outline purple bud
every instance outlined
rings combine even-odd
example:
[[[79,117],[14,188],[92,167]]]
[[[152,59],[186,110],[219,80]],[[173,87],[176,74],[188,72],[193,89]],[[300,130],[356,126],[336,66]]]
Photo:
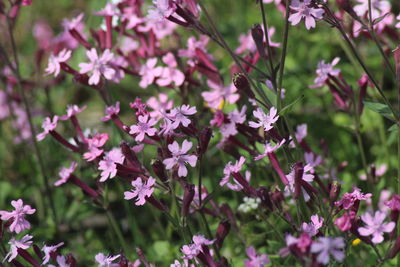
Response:
[[[230,230],[231,225],[230,224],[228,220],[225,220],[221,222],[220,223],[218,226],[216,236],[216,246],[219,248],[221,248],[224,240],[225,238],[228,234]]]
[[[251,33],[252,37],[256,45],[258,51],[261,57],[265,58],[266,56],[264,48],[264,32],[260,24],[255,24],[252,26]]]
[[[340,193],[341,187],[341,185],[336,181],[334,181],[331,186],[331,187],[330,191],[329,196],[331,203],[332,203],[336,202]]]
[[[152,167],[154,172],[161,181],[166,184],[168,183],[168,180],[165,169],[165,165],[163,164],[161,160],[157,159],[152,163]]]
[[[238,89],[238,91],[243,93],[249,97],[254,99],[256,97],[251,89],[249,81],[243,73],[235,73],[233,78],[233,82],[234,86]]]
[[[206,127],[200,132],[199,141],[198,154],[201,155],[202,155],[207,151],[208,145],[212,136],[212,130],[210,127]]]
[[[270,192],[267,188],[263,187],[261,187],[257,189],[258,194],[257,194],[258,196],[261,200],[261,204],[266,207],[271,211],[273,211],[273,204],[270,196]]]
[[[300,196],[301,192],[302,183],[301,183],[304,171],[303,164],[300,162],[296,162],[294,168],[294,198],[298,198]]]
[[[129,162],[134,165],[135,165],[139,162],[137,157],[135,153],[129,146],[126,142],[122,142],[120,145],[123,156],[124,155],[128,162]]]
[[[181,213],[182,216],[187,216],[189,209],[194,197],[195,193],[195,186],[192,184],[185,183],[184,188],[184,192],[182,208]]]

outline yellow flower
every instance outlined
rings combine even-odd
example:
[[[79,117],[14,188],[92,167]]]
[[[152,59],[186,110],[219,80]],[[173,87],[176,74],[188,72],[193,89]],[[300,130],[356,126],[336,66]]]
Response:
[[[360,244],[362,241],[358,238],[354,239],[352,242],[352,246],[356,246]]]

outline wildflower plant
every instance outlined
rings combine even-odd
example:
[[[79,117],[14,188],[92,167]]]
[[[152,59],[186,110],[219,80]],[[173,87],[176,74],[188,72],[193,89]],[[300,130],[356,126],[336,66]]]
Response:
[[[399,2],[386,0],[328,1],[311,0],[215,1],[185,0],[153,0],[55,1],[44,4],[36,0],[0,1],[0,128],[2,139],[0,143],[0,244],[1,266],[121,266],[247,266],[397,266],[400,261],[399,213],[400,209],[400,61]]]

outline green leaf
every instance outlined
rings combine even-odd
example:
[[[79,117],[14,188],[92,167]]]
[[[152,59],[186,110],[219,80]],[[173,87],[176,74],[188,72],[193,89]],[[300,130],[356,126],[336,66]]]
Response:
[[[304,97],[304,95],[302,95],[300,96],[291,103],[287,105],[284,107],[283,108],[279,113],[280,116],[282,116],[286,114],[292,110],[295,105],[296,104],[301,101]]]
[[[363,101],[365,107],[375,112],[376,112],[390,120],[395,121],[395,119],[389,107],[385,104],[374,102],[367,101]]]
[[[272,105],[276,107],[277,103],[277,94],[269,88],[264,83],[260,83],[262,88],[268,99],[271,103]]]
[[[390,132],[397,132],[398,130],[398,125],[397,124],[393,124],[388,130]]]

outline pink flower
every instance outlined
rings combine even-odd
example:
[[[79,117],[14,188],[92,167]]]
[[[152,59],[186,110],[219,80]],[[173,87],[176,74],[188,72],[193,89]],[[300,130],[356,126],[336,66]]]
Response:
[[[249,258],[249,259],[244,261],[245,267],[261,267],[265,265],[270,263],[270,262],[267,255],[265,254],[263,254],[257,255],[255,248],[251,246],[252,247],[250,247],[246,249],[246,253]]]
[[[109,16],[120,15],[119,12],[119,10],[116,5],[115,5],[111,3],[107,3],[105,7],[100,10],[101,11],[94,12],[95,15],[104,16]]]
[[[340,201],[335,202],[335,205],[342,208],[347,210],[351,208],[357,203],[361,200],[365,200],[369,199],[372,195],[371,193],[363,194],[359,188],[354,188],[354,191],[351,193],[345,193]]]
[[[342,262],[345,256],[343,251],[342,250],[345,246],[344,239],[341,237],[333,238],[335,237],[319,237],[317,242],[316,240],[311,246],[311,252],[314,253],[318,253],[317,260],[320,263],[324,264],[328,264],[330,260],[330,256],[332,256],[336,261],[341,262]]]
[[[102,253],[98,253],[95,257],[96,262],[98,263],[98,267],[117,267],[121,265],[115,263],[111,263],[120,257],[120,255],[119,254],[114,256],[106,256]]]
[[[160,93],[158,96],[158,100],[156,97],[150,97],[146,103],[149,107],[153,109],[155,111],[149,112],[150,117],[154,118],[158,120],[162,118],[162,113],[164,113],[169,110],[173,108],[173,100],[168,100],[168,95],[164,93]]]
[[[231,104],[234,104],[240,98],[239,94],[236,94],[237,88],[232,84],[226,87],[223,86],[223,84],[218,84],[210,80],[207,81],[208,86],[212,89],[212,91],[204,92],[201,94],[204,99],[207,103],[210,108],[217,109],[221,109],[221,106],[224,102],[225,101]]]
[[[87,106],[86,105],[81,108],[78,107],[80,106],[74,105],[68,105],[67,108],[67,114],[60,117],[61,120],[67,120],[71,118],[71,117],[76,115],[80,113],[84,110],[85,110]]]
[[[122,153],[120,148],[115,148],[110,151],[105,153],[105,155],[103,159],[99,162],[99,166],[98,169],[102,171],[101,174],[100,182],[105,182],[107,179],[115,177],[117,173],[117,165],[115,164],[122,164],[125,158],[123,154]]]
[[[77,164],[74,160],[74,162],[72,162],[69,168],[67,168],[63,167],[60,171],[59,173],[60,179],[54,183],[55,186],[59,186],[67,182],[71,175],[75,170],[77,166]]]
[[[278,149],[284,144],[286,140],[284,139],[283,138],[281,142],[274,145],[271,145],[271,143],[267,141],[264,146],[264,152],[260,155],[255,157],[255,160],[259,160],[267,156],[272,153]]]
[[[301,20],[301,19],[305,18],[305,24],[307,29],[314,28],[316,24],[314,19],[321,19],[323,18],[324,10],[320,8],[317,8],[309,7],[310,3],[311,5],[311,0],[303,0],[305,1],[301,2],[298,0],[293,0],[291,5],[290,6],[291,9],[295,11],[295,13],[291,14],[289,18],[289,20],[293,26],[297,25]]]
[[[334,66],[337,65],[341,58],[337,57],[333,59],[332,63],[327,63],[323,60],[319,62],[317,68],[316,72],[317,76],[315,80],[314,81],[314,85],[310,86],[313,87],[322,87],[329,78],[329,76],[338,77],[341,71],[340,69],[334,69]]]
[[[240,112],[236,109],[228,114],[228,118],[229,122],[225,122],[225,117],[221,110],[219,113],[218,110],[215,114],[214,119],[209,123],[218,125],[220,124],[220,131],[223,136],[224,140],[230,136],[234,136],[238,133],[236,125],[239,124],[243,124],[246,120],[246,113],[247,107],[243,106]]]
[[[130,126],[130,134],[135,134],[137,135],[135,139],[135,140],[139,142],[143,141],[146,133],[149,136],[153,136],[157,133],[157,129],[152,127],[153,126],[157,123],[157,121],[153,119],[149,119],[149,115],[140,115],[138,118],[138,123],[135,125]]]
[[[52,54],[50,55],[48,65],[46,69],[45,68],[46,75],[54,74],[54,76],[58,76],[61,66],[60,68],[60,63],[65,62],[71,57],[71,51],[66,49],[64,49],[61,51],[56,55]]]
[[[139,73],[141,76],[141,81],[139,82],[139,86],[143,88],[146,88],[154,82],[155,78],[159,77],[162,73],[163,69],[161,66],[156,67],[157,62],[157,58],[149,58],[146,62],[146,63],[142,65],[140,70]]]
[[[104,133],[102,134],[94,134],[96,135],[92,138],[87,138],[88,149],[89,151],[84,153],[83,157],[88,161],[92,161],[98,157],[103,153],[103,150],[98,148],[102,147],[105,144],[109,137],[108,134]]]
[[[118,115],[120,111],[120,103],[121,102],[117,101],[114,106],[110,106],[106,107],[105,112],[106,114],[107,115],[102,118],[102,121],[107,121],[111,119],[112,115]]]
[[[206,45],[207,45],[209,41],[209,37],[205,35],[201,35],[199,38],[199,40],[196,40],[196,38],[192,36],[188,38],[187,43],[187,49],[181,49],[178,51],[178,55],[181,57],[191,58],[192,59],[196,57],[196,49],[199,49],[203,51],[204,53],[206,50]]]
[[[151,20],[152,21],[162,21],[172,15],[175,11],[176,7],[174,3],[170,0],[153,0],[153,6],[149,8],[147,18]]]
[[[307,233],[303,233],[298,237],[300,238],[297,238],[291,235],[290,234],[286,235],[285,239],[287,248],[294,248],[302,253],[306,253],[309,248],[312,242],[311,238],[310,237]]]
[[[234,164],[233,163],[233,166],[231,162],[228,162],[223,171],[224,175],[219,184],[220,186],[224,186],[225,185],[229,188],[234,191],[239,191],[243,189],[243,187],[235,181],[235,184],[230,183],[229,180],[232,174],[234,173],[238,173],[241,171],[242,167],[245,162],[245,159],[242,155],[239,160]]]
[[[345,212],[342,216],[337,218],[334,223],[339,229],[340,231],[345,232],[351,229],[352,225],[352,221],[355,219],[356,213],[353,211],[348,211],[350,212]]]
[[[185,79],[185,75],[178,69],[177,68],[177,63],[172,53],[169,53],[162,57],[163,62],[169,67],[163,67],[162,70],[160,77],[158,78],[156,83],[160,86],[165,86],[169,85],[173,83],[177,86],[181,86],[183,83]]]
[[[168,118],[172,120],[172,125],[173,129],[174,129],[178,128],[181,123],[184,127],[188,127],[188,125],[192,122],[187,117],[187,116],[195,114],[197,112],[196,107],[191,107],[188,105],[181,105],[183,106],[172,109],[170,113],[168,114]]]
[[[324,219],[323,218],[318,216],[319,215],[312,215],[311,218],[311,222],[307,224],[308,223],[303,222],[302,227],[302,231],[306,233],[311,237],[317,235],[318,232],[321,227],[322,227]]]
[[[154,191],[153,185],[154,186],[156,180],[152,177],[150,176],[145,184],[139,176],[136,180],[135,180],[131,182],[131,184],[134,188],[134,190],[124,192],[124,199],[129,200],[135,198],[136,198],[136,200],[135,204],[139,206],[144,205],[146,201],[146,198],[150,197]]]
[[[58,120],[58,116],[54,116],[53,119],[46,117],[42,124],[43,132],[38,134],[36,137],[38,141],[42,141],[49,133],[49,132],[54,130],[56,128]]]
[[[400,195],[397,195],[397,194],[393,196],[390,201],[385,202],[385,205],[389,207],[391,210],[400,211]]]
[[[197,156],[188,154],[185,154],[191,149],[192,145],[192,142],[185,140],[184,140],[182,144],[182,146],[180,149],[178,142],[174,141],[173,143],[168,145],[168,148],[172,155],[172,157],[167,159],[163,160],[163,162],[166,167],[166,169],[171,169],[175,167],[176,165],[178,168],[178,176],[181,177],[186,177],[188,172],[185,164],[188,164],[195,168],[197,160]]]
[[[287,194],[289,194],[295,192],[295,172],[293,168],[291,171],[286,177],[289,183],[285,188],[286,195]],[[312,173],[314,172],[313,168],[309,165],[308,164],[304,166],[302,180],[303,180],[309,183],[313,181],[314,177],[314,176]],[[310,197],[306,191],[302,188],[303,193],[305,201],[307,201],[311,198]]]
[[[278,114],[277,116],[277,110],[275,107],[271,107],[270,111],[269,111],[268,115],[265,114],[261,108],[257,108],[257,110],[253,111],[253,115],[260,121],[256,122],[251,121],[249,124],[250,127],[255,128],[264,127],[264,131],[268,131],[272,129],[273,128],[272,124],[276,122],[278,120],[279,116]]]
[[[89,85],[96,85],[100,82],[101,74],[108,80],[112,80],[115,74],[115,70],[107,64],[112,60],[114,56],[107,48],[100,57],[99,57],[95,48],[93,48],[85,53],[91,62],[88,63],[79,63],[80,71],[81,75],[82,74],[90,72]]]
[[[395,25],[396,28],[400,28],[400,16],[399,14],[396,18],[399,22]]]
[[[44,245],[42,249],[41,249],[45,255],[43,257],[43,261],[42,263],[43,265],[49,262],[51,255],[51,253],[55,253],[59,247],[60,247],[65,244],[62,242],[56,245],[52,246],[50,246]]]
[[[184,245],[181,249],[182,253],[186,256],[182,257],[185,259],[192,259],[198,255],[199,253],[203,251],[202,248],[203,245],[206,246],[212,245],[213,244],[215,240],[208,240],[202,235],[194,235],[192,239],[193,241],[194,242],[188,245]]]
[[[304,158],[306,163],[310,165],[310,166],[314,168],[322,163],[322,157],[313,153],[314,152],[307,152],[305,153],[304,154]]]
[[[66,30],[78,29],[81,24],[82,26],[82,20],[84,17],[84,13],[80,13],[78,16],[70,20],[66,19],[64,19],[62,24],[64,28],[68,29]]]
[[[391,5],[388,1],[384,0],[371,0],[371,11],[373,19],[377,18],[385,13],[390,12],[391,6]],[[369,4],[368,0],[358,0],[356,1],[360,4],[354,6],[354,10],[357,14],[359,17],[363,16],[368,13],[369,8]]]
[[[50,264],[49,263],[48,267],[70,267],[70,264],[67,263],[67,261],[66,257],[60,255],[56,257],[56,261],[58,265],[59,266],[57,266]]]
[[[367,226],[358,228],[358,232],[363,236],[367,236],[372,235],[372,242],[376,244],[383,242],[384,239],[383,234],[385,232],[389,233],[390,232],[395,228],[395,222],[383,223],[386,217],[385,213],[380,211],[376,211],[373,217],[370,213],[364,213],[361,217],[362,220],[366,225]]]
[[[17,240],[13,237],[8,243],[10,246],[10,250],[5,257],[3,261],[7,261],[10,262],[17,257],[18,253],[18,249],[20,249],[27,250],[31,245],[33,242],[29,240],[33,238],[32,237],[31,235],[25,235],[21,240]]]
[[[12,220],[12,222],[10,226],[9,225],[9,230],[16,233],[17,234],[24,231],[28,229],[30,229],[30,224],[25,218],[26,215],[30,215],[34,213],[35,213],[36,210],[31,208],[31,206],[27,205],[23,205],[23,201],[20,199],[16,200],[11,201],[11,205],[15,208],[15,210],[10,212],[3,210],[0,211],[0,219],[4,221]]]

